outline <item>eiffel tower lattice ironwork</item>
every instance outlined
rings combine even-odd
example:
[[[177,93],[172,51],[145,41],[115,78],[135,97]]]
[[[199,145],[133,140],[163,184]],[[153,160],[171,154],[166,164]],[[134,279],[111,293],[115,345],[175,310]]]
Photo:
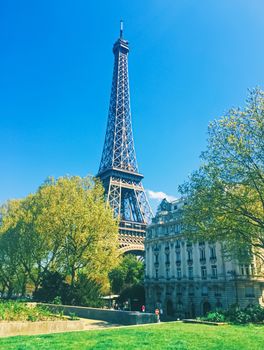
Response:
[[[133,251],[143,251],[146,227],[152,217],[152,213],[142,183],[143,175],[139,174],[134,145],[131,120],[128,68],[128,55],[129,49],[128,42],[123,39],[123,24],[121,20],[120,27],[120,36],[113,46],[114,60],[114,67],[110,103],[106,133],[103,151],[98,176],[101,180],[105,189],[106,198],[113,210],[115,217],[119,217],[120,222],[119,227],[119,233],[120,249],[122,252]]]

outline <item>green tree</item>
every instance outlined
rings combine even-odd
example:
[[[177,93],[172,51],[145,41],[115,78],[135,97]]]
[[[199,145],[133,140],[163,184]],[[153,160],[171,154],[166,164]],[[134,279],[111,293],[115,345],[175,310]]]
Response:
[[[208,240],[225,242],[225,246],[230,255],[234,255],[240,259],[246,258],[252,253],[263,259],[264,237],[264,92],[259,89],[254,89],[249,95],[246,105],[243,109],[231,109],[221,118],[212,122],[209,126],[209,130],[207,150],[201,156],[203,163],[200,168],[191,175],[190,180],[180,187],[181,194],[186,198],[188,203],[183,210],[183,226],[185,235],[194,240]]]
[[[20,201],[16,200],[9,201],[4,205],[3,205],[0,211],[1,222],[0,229],[0,282],[2,295],[6,293],[7,297],[11,297],[15,292],[25,294],[25,290],[27,278],[27,274],[25,272],[21,263],[20,256],[20,249],[17,230],[16,229],[16,224],[18,220],[20,213]]]
[[[12,237],[12,244],[16,244],[16,253],[25,276],[33,283],[37,292],[44,276],[49,272],[56,271],[66,276],[66,281],[73,290],[79,274],[84,274],[101,286],[102,290],[109,289],[108,272],[115,267],[118,261],[118,223],[113,217],[112,209],[104,201],[102,184],[90,177],[83,178],[77,177],[62,177],[57,180],[50,178],[40,187],[36,193],[29,196],[15,204],[3,208],[1,218],[0,228],[1,232],[0,241],[4,242],[4,236]],[[15,264],[11,264],[16,270]]]
[[[59,266],[69,278],[69,283],[73,287],[79,273],[85,273],[108,289],[108,272],[116,265],[118,258],[118,224],[113,218],[113,214],[111,208],[105,204],[103,188],[100,182],[94,180],[90,177],[83,178],[77,177],[64,177],[57,180],[51,179],[40,188],[36,195],[36,205],[39,206],[39,213],[36,222],[36,226],[40,235],[48,236],[52,241],[52,254],[49,253],[49,258],[55,266]]]
[[[110,282],[111,284],[111,288],[113,292],[118,294],[126,289],[136,285],[142,284],[144,276],[144,265],[142,261],[138,260],[136,256],[131,254],[127,254],[121,258],[120,264],[114,269],[109,273]]]
[[[75,305],[95,307],[101,307],[105,304],[104,303],[101,297],[102,295],[102,287],[99,282],[94,281],[96,280],[91,279],[84,274],[79,273],[78,276],[77,280],[75,283],[74,290],[71,290],[71,293],[69,295],[69,302],[71,305]]]

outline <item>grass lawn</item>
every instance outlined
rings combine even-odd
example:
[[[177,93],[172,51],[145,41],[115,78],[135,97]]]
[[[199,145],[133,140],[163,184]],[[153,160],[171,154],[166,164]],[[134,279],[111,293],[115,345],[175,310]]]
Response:
[[[214,350],[218,349],[229,350],[257,350],[264,349],[264,326],[233,326],[229,325],[225,326],[212,326],[193,324],[186,324],[178,322],[172,322],[158,325],[138,326],[133,327],[117,328],[111,330],[93,331],[54,334],[38,336],[20,336],[0,339],[0,349],[7,350],[11,349],[24,350],[38,349],[65,350],[69,349],[73,350],[88,349],[120,349],[124,350],[147,349],[162,349],[184,350],[201,349]]]

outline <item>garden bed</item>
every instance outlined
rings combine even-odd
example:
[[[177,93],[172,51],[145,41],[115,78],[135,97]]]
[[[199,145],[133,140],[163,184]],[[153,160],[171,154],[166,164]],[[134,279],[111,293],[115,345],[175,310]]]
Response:
[[[87,330],[94,329],[99,329],[116,326],[115,325],[105,321],[97,320],[82,319],[78,318],[74,312],[69,311],[66,316],[63,309],[60,309],[54,305],[52,306],[55,308],[51,308],[46,305],[34,303],[30,303],[10,301],[0,301],[0,337],[7,337],[21,335],[31,335],[55,333]]]
[[[33,322],[40,321],[64,320],[63,313],[53,312],[46,307],[42,305],[38,305],[35,303],[29,303],[13,301],[0,301],[0,324],[4,321],[29,321]]]

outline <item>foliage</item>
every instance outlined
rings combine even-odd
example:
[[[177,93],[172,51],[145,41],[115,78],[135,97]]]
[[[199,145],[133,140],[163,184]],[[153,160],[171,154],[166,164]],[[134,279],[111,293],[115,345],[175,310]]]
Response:
[[[69,313],[69,316],[70,320],[79,320],[80,318],[74,313]]]
[[[57,272],[50,272],[48,271],[43,277],[41,284],[41,286],[33,295],[34,300],[39,301],[50,303],[53,302],[56,304],[67,303],[68,299],[68,296],[70,292],[70,288],[69,284],[65,282],[65,277]]]
[[[102,289],[100,284],[97,282],[89,278],[87,278],[87,276],[83,274],[79,274],[78,277],[77,281],[75,282],[74,287],[71,291],[71,293],[69,294],[67,303],[73,305],[85,306],[96,307],[101,307],[103,306],[103,302],[101,298],[101,293]]]
[[[48,309],[43,306],[39,305],[33,306],[35,305],[29,305],[25,303],[14,301],[0,301],[0,321],[33,321],[31,322],[38,321],[51,320],[58,319],[59,316],[51,313]]]
[[[118,266],[109,273],[110,282],[111,284],[111,288],[113,292],[118,294],[127,288],[143,283],[144,273],[144,267],[143,262],[138,260],[136,256],[131,254],[128,254],[122,257],[120,262]]]
[[[56,296],[52,302],[53,304],[57,305],[61,305],[62,304],[62,300],[60,296]]]
[[[263,348],[264,338],[264,326],[243,326],[229,325],[218,327],[214,327],[206,325],[181,323],[182,322],[168,322],[157,325],[148,325],[132,327],[123,327],[119,328],[89,331],[61,333],[44,335],[30,336],[20,336],[0,339],[0,348],[5,350],[34,349],[42,350],[47,349],[58,350],[62,349],[67,350],[94,349],[121,350],[125,349],[130,350],[138,349],[167,350],[171,349],[180,350],[212,349],[217,350],[258,350]]]
[[[208,240],[225,242],[227,251],[241,260],[248,260],[252,252],[250,247],[253,247],[253,253],[263,259],[264,237],[264,92],[259,89],[254,89],[250,94],[244,109],[231,109],[221,118],[212,122],[209,127],[207,150],[201,156],[203,163],[199,169],[191,175],[190,180],[180,187],[181,194],[188,199],[188,203],[183,210],[183,222],[184,234],[192,240]]]
[[[113,217],[112,209],[105,204],[103,188],[100,182],[89,177],[84,178],[76,177],[62,177],[57,180],[50,178],[33,194],[20,201],[11,201],[2,207],[0,218],[0,285],[2,292],[10,296],[15,293],[26,294],[26,287],[33,287],[36,293],[40,286],[48,292],[47,299],[54,299],[58,294],[63,299],[62,291],[68,285],[73,292],[80,275],[84,275],[97,286],[100,285],[101,292],[107,291],[109,287],[108,274],[116,265],[118,260],[118,223]],[[53,287],[48,288],[47,278],[58,287],[57,294]],[[64,276],[65,282],[59,277]]]
[[[78,274],[77,278],[72,286],[64,280],[66,278],[57,272],[48,272],[43,278],[41,286],[37,291],[33,293],[34,300],[44,302],[58,304],[63,304],[85,306],[98,307],[103,305],[102,299],[100,298],[101,294],[101,286],[95,281],[90,279],[84,274]]]
[[[225,322],[226,320],[226,319],[223,313],[216,311],[214,312],[209,312],[206,316],[206,317],[201,318],[207,321],[214,322]]]
[[[230,309],[224,310],[219,310],[216,312],[209,312],[203,319],[208,321],[217,322],[230,322],[235,324],[258,323],[263,323],[264,321],[264,308],[259,305],[251,305],[243,309],[235,305],[234,305],[229,308]]]

